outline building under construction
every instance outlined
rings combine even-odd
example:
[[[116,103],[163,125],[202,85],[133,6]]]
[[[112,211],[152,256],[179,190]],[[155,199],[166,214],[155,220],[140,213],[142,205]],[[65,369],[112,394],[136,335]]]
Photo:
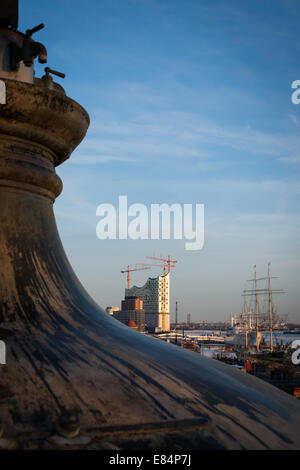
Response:
[[[166,274],[161,276],[160,275],[155,278],[148,278],[144,286],[140,287],[134,286],[129,289],[125,289],[125,298],[133,296],[139,297],[143,302],[143,306],[145,313],[145,324],[149,332],[162,331],[166,332],[170,331],[170,273]]]

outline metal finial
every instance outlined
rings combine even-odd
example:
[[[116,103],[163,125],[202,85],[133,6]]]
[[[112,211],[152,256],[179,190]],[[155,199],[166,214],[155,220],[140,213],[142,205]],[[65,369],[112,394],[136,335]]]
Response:
[[[48,67],[44,67],[46,68],[44,69],[47,77],[48,76],[50,75],[48,74],[52,74],[58,76],[62,78],[65,78],[66,75],[65,74],[54,70]]]

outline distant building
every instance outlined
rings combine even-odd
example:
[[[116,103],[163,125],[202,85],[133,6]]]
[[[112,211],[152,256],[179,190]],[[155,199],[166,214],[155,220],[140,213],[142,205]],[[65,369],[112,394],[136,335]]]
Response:
[[[127,324],[127,326],[135,330],[138,330],[138,327],[133,320],[129,320]]]
[[[125,300],[122,300],[121,309],[121,311],[135,311],[142,310],[143,308],[143,301],[137,296],[127,296],[126,294]]]
[[[129,289],[125,289],[125,294],[126,298],[130,296],[135,296],[140,298],[143,302],[143,306],[145,313],[145,321],[147,329],[151,332],[159,331],[170,332],[170,275],[169,273],[164,276],[159,276],[155,278],[148,278],[148,279],[144,286],[140,287],[134,286]]]
[[[115,311],[116,312],[120,310],[118,307],[113,306],[109,306],[107,307],[106,308],[106,313],[110,314],[108,315],[113,315]]]
[[[145,312],[143,308],[143,301],[139,297],[135,296],[126,296],[122,302],[122,306],[121,310],[115,311],[113,314],[114,318],[115,318],[128,326],[141,332],[145,331]]]

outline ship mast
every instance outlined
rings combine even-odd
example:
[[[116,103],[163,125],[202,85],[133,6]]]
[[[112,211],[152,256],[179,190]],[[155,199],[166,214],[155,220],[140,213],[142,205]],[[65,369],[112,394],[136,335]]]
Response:
[[[268,263],[268,272],[267,277],[257,278],[256,265],[254,267],[254,279],[247,281],[254,281],[254,289],[244,290],[243,296],[255,296],[255,306],[256,328],[257,337],[258,339],[259,325],[259,320],[261,316],[259,309],[259,295],[268,295],[268,311],[269,322],[268,329],[270,336],[270,351],[273,352],[273,294],[281,294],[285,292],[281,289],[277,289],[275,290],[271,288],[271,279],[278,279],[275,277],[271,277],[270,271],[270,267],[271,263]],[[268,284],[267,288],[262,288],[258,289],[258,281],[265,281],[266,279]],[[259,350],[259,343],[257,339],[257,350]],[[264,328],[262,323],[262,328]]]
[[[244,288],[244,307],[243,311],[244,315],[243,314],[245,321],[244,319],[245,323],[245,352],[248,348],[248,313],[248,309],[246,296],[247,290],[248,289]]]
[[[271,284],[270,269],[270,265],[271,263],[269,261],[268,266],[268,287],[269,307],[269,321],[270,341],[270,351],[273,352],[273,308],[272,295]]]
[[[258,294],[257,285],[257,281],[256,264],[254,267],[254,272],[255,290],[255,306],[256,320],[256,324],[257,342],[257,350],[259,351],[258,333],[259,331],[259,305]]]

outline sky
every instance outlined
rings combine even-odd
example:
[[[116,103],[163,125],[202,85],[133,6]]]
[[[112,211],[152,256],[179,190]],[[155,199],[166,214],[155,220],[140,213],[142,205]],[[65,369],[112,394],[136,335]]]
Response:
[[[256,265],[259,278],[266,275],[268,261],[274,276],[273,288],[284,288],[285,294],[276,297],[277,313],[289,315],[289,321],[300,321],[299,205],[300,187],[300,106],[292,103],[292,81],[300,79],[299,2],[294,0],[64,0],[42,2],[35,0],[20,0],[20,31],[44,22],[46,27],[35,35],[35,39],[45,44],[48,51],[48,66],[66,74],[65,80],[57,79],[69,96],[79,102],[89,113],[91,122],[86,138],[66,162],[56,169],[64,184],[64,193],[55,201],[54,210],[61,238],[72,266],[86,289],[101,306],[120,305],[127,277],[119,272],[127,266],[147,262],[146,256],[170,256],[179,262],[171,274],[171,317],[173,321],[176,299],[179,307],[179,320],[184,321],[189,312],[193,321],[229,320],[230,313],[241,311],[243,300],[241,294]],[[185,240],[99,240],[96,235],[96,207],[103,202],[117,205],[119,195],[128,195],[128,204],[141,203],[149,207],[153,203],[205,204],[205,241],[202,251],[185,251]],[[132,283],[142,286],[149,275],[153,277],[160,273],[160,267],[132,274]],[[43,66],[36,64],[36,76],[42,76]]]

